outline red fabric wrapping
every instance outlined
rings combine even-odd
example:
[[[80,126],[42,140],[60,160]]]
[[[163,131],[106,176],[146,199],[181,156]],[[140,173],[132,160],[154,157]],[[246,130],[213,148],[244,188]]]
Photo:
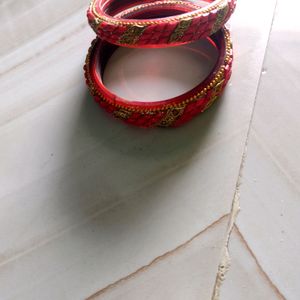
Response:
[[[155,102],[129,101],[113,94],[104,86],[101,76],[108,60],[117,47],[99,38],[93,42],[86,59],[86,63],[84,67],[86,80],[92,94],[101,107],[114,116],[130,124],[142,127],[177,127],[187,122],[200,113],[206,110],[222,93],[230,77],[233,57],[229,31],[223,28],[210,37],[215,43],[219,51],[219,56],[218,61],[211,73],[205,80],[192,90],[180,96],[167,100]]]
[[[197,6],[196,2],[182,1],[155,1],[152,3],[145,1],[141,2],[137,0],[126,1],[112,0],[93,0],[88,10],[87,15],[90,25],[100,38],[109,42],[120,46],[146,48],[155,47],[166,47],[184,44],[209,36],[223,27],[235,9],[236,4],[236,0],[207,0],[208,5],[204,7]],[[166,11],[171,8],[183,12],[172,16],[156,18],[147,16],[147,12],[151,12],[155,5],[161,10],[165,7]],[[131,11],[128,16],[116,17],[122,15],[122,11]],[[132,5],[137,5],[136,11],[132,10]],[[147,5],[151,6],[147,11]]]

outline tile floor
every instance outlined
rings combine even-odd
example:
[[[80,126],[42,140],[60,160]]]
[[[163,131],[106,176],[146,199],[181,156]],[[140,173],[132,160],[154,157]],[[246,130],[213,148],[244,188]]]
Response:
[[[224,96],[207,112],[184,127],[173,130],[142,130],[125,126],[113,120],[100,110],[90,97],[83,80],[82,68],[86,52],[94,36],[85,19],[86,1],[29,0],[19,1],[5,0],[0,3],[0,16],[2,23],[0,30],[0,142],[0,299],[5,300],[148,299],[195,299],[232,300],[299,299],[300,240],[298,231],[300,210],[300,157],[298,153],[300,142],[299,94],[300,40],[299,4],[292,0],[240,0],[230,24],[235,52],[233,76]],[[241,209],[237,219],[235,212],[239,205]]]

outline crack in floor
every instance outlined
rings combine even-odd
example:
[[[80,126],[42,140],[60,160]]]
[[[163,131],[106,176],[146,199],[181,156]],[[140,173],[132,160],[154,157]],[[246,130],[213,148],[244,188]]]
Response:
[[[240,210],[240,201],[239,203],[240,195],[240,182],[241,178],[239,178],[237,187],[235,192],[234,199],[232,205],[229,221],[227,230],[225,242],[222,251],[221,260],[218,267],[218,271],[216,277],[215,284],[213,289],[212,300],[216,300],[220,299],[220,292],[222,284],[225,279],[226,274],[229,270],[230,266],[229,244],[231,236],[235,223],[237,217]],[[245,156],[243,158],[243,163],[244,165]]]
[[[221,217],[209,225],[201,231],[185,242],[181,244],[175,248],[159,256],[154,259],[148,264],[141,267],[140,268],[124,277],[123,277],[112,283],[103,288],[87,298],[84,300],[91,300],[98,299],[98,297],[115,288],[121,284],[133,278],[152,267],[152,266],[165,259],[175,254],[180,250],[184,249],[186,247],[196,239],[200,236],[205,233],[209,230],[213,228],[220,223],[225,219],[229,217],[229,213]]]
[[[256,265],[262,275],[266,280],[269,284],[280,300],[287,300],[287,299],[282,293],[279,289],[273,282],[269,276],[265,271],[261,265],[259,261],[253,251],[250,247],[248,243],[241,232],[238,226],[235,223],[234,228],[235,232],[239,238],[241,242],[245,247],[255,262]]]
[[[238,214],[240,210],[240,189],[242,182],[243,173],[246,161],[250,134],[252,131],[252,127],[256,105],[257,103],[258,93],[260,88],[263,71],[270,41],[270,38],[273,27],[277,5],[278,0],[276,0],[274,7],[273,12],[271,23],[262,64],[261,70],[258,82],[254,101],[249,123],[249,125],[246,137],[244,149],[240,166],[234,194],[230,214],[230,218],[225,239],[224,245],[221,253],[221,257],[216,276],[215,284],[213,290],[211,300],[219,300],[220,298],[222,284],[226,278],[226,274],[229,270],[230,266],[230,258],[229,245],[232,231],[233,231]]]

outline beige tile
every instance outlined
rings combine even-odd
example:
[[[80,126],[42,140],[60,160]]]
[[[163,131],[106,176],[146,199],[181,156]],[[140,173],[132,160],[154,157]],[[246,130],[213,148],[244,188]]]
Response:
[[[37,1],[28,0],[24,1],[19,1],[5,0],[0,3],[0,17],[1,21],[0,38],[1,42],[0,49],[0,55],[5,55],[24,44],[58,23],[63,21],[82,8],[84,8],[88,5],[87,1],[80,0],[68,1],[61,1],[55,0],[49,1],[45,0]],[[30,49],[34,52],[34,48]]]
[[[258,95],[249,145],[243,186],[241,193],[241,202],[242,212],[238,221],[239,228],[253,250],[262,267],[277,287],[287,299],[300,299],[300,288],[298,283],[300,264],[299,258],[300,244],[299,236],[300,192],[300,157],[298,153],[300,145],[300,136],[299,132],[300,124],[299,111],[300,107],[299,96],[300,89],[299,82],[300,25],[298,13],[299,5],[294,1],[283,1],[279,0],[264,65],[264,70]]]
[[[143,299],[153,299],[157,300],[164,299],[209,299],[211,295],[216,273],[216,263],[219,259],[223,241],[220,237],[225,234],[224,230],[229,218],[223,218],[182,246],[171,252],[126,278],[111,285],[88,298],[90,300],[103,299],[107,300],[120,299],[128,300]]]
[[[299,263],[298,255],[300,247],[298,236],[299,218],[300,209],[299,204],[299,192],[294,184],[285,174],[272,155],[260,142],[253,134],[249,146],[249,151],[245,173],[244,182],[241,193],[241,204],[242,210],[237,222],[238,226],[256,255],[263,268],[274,283],[287,299],[297,299],[299,294],[298,284],[297,286]]]
[[[26,12],[31,19],[41,7],[49,8],[49,13],[41,25],[19,39],[19,34],[4,39],[10,40],[3,52],[15,50],[1,59],[1,93],[0,112],[1,125],[0,130],[0,201],[0,299],[81,299],[131,273],[161,255],[183,243],[221,217],[229,212],[238,174],[271,22],[275,1],[250,1],[241,1],[231,24],[235,46],[235,62],[232,80],[223,98],[207,112],[183,128],[172,130],[155,130],[147,131],[129,127],[112,120],[93,103],[85,88],[82,72],[84,57],[92,36],[92,31],[86,27],[78,30],[78,24],[86,23],[84,10],[79,9],[78,2],[74,3],[74,15],[67,17],[73,10],[62,9],[73,3],[67,1],[58,8],[56,2],[42,1],[39,7],[36,3]],[[209,262],[210,272],[215,272],[218,264],[217,256],[206,256],[207,252],[199,256],[201,263]],[[20,14],[8,24],[15,33],[18,21],[27,10],[20,7]],[[211,244],[224,239],[223,230],[216,231]],[[213,286],[206,286],[205,291],[211,291]],[[12,5],[12,1],[6,1],[7,5]],[[257,19],[253,23],[253,13]],[[264,9],[257,11],[259,5]]]
[[[266,299],[271,300],[284,299],[281,294],[273,284],[263,270],[262,270],[260,265],[252,251],[247,244],[243,237],[236,228],[233,231],[230,242],[231,264],[230,269],[226,276],[222,289],[220,299],[223,300],[241,299],[246,300],[262,300]]]

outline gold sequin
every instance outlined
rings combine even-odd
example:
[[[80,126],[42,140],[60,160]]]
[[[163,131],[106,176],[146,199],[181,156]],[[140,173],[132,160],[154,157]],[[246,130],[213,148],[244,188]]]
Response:
[[[119,109],[121,110],[114,111],[114,113],[113,113],[116,118],[121,118],[119,119],[127,120],[132,114],[133,113],[129,111],[124,109]]]
[[[143,33],[146,28],[146,26],[130,25],[122,36],[120,37],[119,42],[121,44],[126,44],[131,45],[135,44]]]
[[[162,120],[160,122],[158,126],[164,127],[168,127],[172,125],[183,113],[185,108],[185,106],[182,107],[174,108],[169,109],[166,113]]]
[[[192,22],[192,19],[188,19],[190,20],[183,20],[179,22],[179,23],[171,35],[169,41],[169,43],[172,43],[180,41],[184,35],[184,34],[190,26]]]

